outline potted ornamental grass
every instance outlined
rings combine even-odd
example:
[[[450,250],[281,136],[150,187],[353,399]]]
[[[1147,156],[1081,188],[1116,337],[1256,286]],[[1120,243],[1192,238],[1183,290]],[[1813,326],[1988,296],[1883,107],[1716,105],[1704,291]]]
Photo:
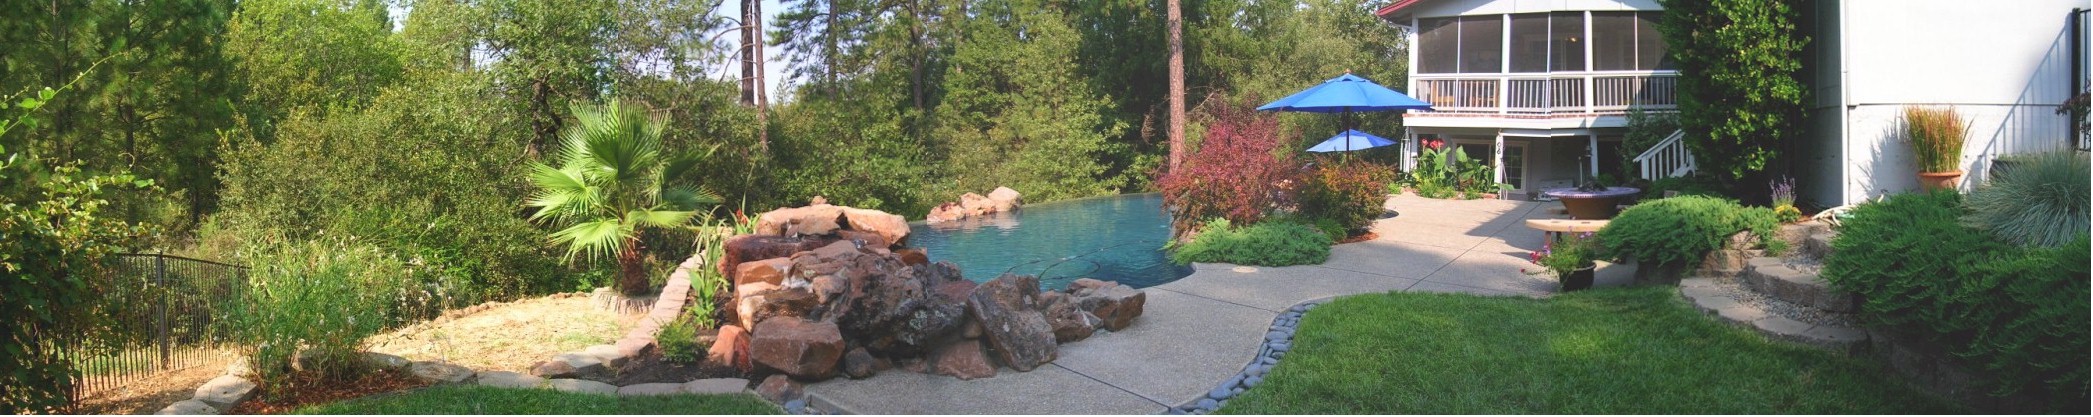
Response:
[[[1521,270],[1532,275],[1551,274],[1557,277],[1562,291],[1566,292],[1587,289],[1593,285],[1599,248],[1592,232],[1585,232],[1574,235],[1564,235],[1560,238],[1544,243],[1544,247],[1530,255],[1530,261],[1542,268],[1531,271]]]
[[[1913,106],[1904,108],[1903,119],[1903,139],[1911,146],[1913,158],[1919,170],[1918,179],[1922,190],[1955,189],[1964,173],[1961,169],[1961,153],[1967,130],[1967,122],[1954,107],[1926,107]]]

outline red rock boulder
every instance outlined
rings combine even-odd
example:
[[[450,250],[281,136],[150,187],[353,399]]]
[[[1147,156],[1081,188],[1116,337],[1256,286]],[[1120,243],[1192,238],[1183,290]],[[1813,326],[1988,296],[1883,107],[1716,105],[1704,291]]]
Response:
[[[842,335],[834,323],[783,317],[760,322],[751,337],[749,352],[752,360],[757,364],[769,369],[774,369],[797,378],[808,380],[823,380],[834,376],[844,351]]]

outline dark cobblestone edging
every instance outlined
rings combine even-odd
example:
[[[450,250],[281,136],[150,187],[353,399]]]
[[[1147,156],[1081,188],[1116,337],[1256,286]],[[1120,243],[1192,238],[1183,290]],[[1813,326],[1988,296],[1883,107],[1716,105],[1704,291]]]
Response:
[[[1164,414],[1179,415],[1192,415],[1209,414],[1226,404],[1228,400],[1261,383],[1266,375],[1292,348],[1292,341],[1301,319],[1307,311],[1333,298],[1323,298],[1297,304],[1277,315],[1268,329],[1257,356],[1244,366],[1241,372],[1218,385],[1202,397],[1166,410]]]

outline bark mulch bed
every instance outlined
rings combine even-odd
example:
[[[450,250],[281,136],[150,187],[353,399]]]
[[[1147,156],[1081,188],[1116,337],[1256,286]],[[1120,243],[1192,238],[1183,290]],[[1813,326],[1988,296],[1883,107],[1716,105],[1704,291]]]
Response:
[[[228,415],[285,414],[306,406],[330,403],[377,394],[420,388],[431,384],[414,377],[404,370],[376,370],[354,379],[345,381],[316,379],[294,380],[281,390],[276,392],[262,391],[256,397],[222,413]]]
[[[609,382],[614,385],[622,386],[643,383],[679,383],[712,378],[741,378],[754,380],[749,373],[745,373],[732,366],[703,360],[690,364],[681,364],[665,361],[658,351],[651,351],[631,360],[618,371],[616,380]]]
[[[1369,231],[1359,235],[1351,236],[1337,243],[1338,244],[1343,244],[1361,242],[1374,240],[1378,238],[1377,234]]]

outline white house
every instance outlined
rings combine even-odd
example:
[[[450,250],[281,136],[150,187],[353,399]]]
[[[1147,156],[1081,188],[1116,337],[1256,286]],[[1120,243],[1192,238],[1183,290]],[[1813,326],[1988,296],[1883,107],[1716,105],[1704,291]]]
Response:
[[[1809,136],[1789,145],[1802,198],[1827,206],[1855,203],[1872,197],[1917,189],[1914,163],[1897,130],[1902,108],[1908,105],[1953,105],[1970,123],[1963,152],[1965,189],[1985,180],[1996,157],[2085,146],[2084,138],[2075,138],[2070,117],[2057,114],[2058,105],[2087,87],[2086,0],[1949,1],[1945,0],[1820,0],[1807,3],[1804,26],[1813,40],[1804,61],[1811,92]]]
[[[1804,54],[1804,80],[1812,89],[1805,134],[1783,144],[1804,200],[1829,207],[1917,188],[1909,152],[1896,135],[1897,118],[1905,105],[1953,105],[1972,121],[1965,151],[1965,187],[1982,180],[1997,156],[2086,146],[2072,134],[2070,117],[2055,114],[2059,104],[2087,86],[2085,0],[1948,1],[1944,0],[1819,0],[1801,3],[1801,28],[1812,40]],[[1664,8],[1655,0],[1399,0],[1374,12],[1385,20],[1411,29],[1409,93],[1434,105],[1435,111],[1406,113],[1406,168],[1413,164],[1419,138],[1441,138],[1493,163],[1500,179],[1520,195],[1571,184],[1577,176],[1619,166],[1617,149],[1630,106],[1657,111],[1676,110],[1673,94],[1677,73],[1665,59],[1666,46],[1653,27]],[[1678,175],[1692,170],[1691,157],[1676,140],[1643,154],[1644,176]]]
[[[1652,0],[1400,0],[1375,12],[1383,19],[1412,29],[1407,92],[1433,105],[1435,110],[1405,113],[1406,168],[1413,165],[1419,139],[1442,139],[1471,155],[1491,162],[1499,182],[1509,184],[1514,195],[1531,194],[1545,188],[1571,186],[1578,177],[1619,165],[1618,148],[1630,106],[1663,112],[1674,108],[1673,89],[1677,75],[1666,58],[1666,46],[1654,28],[1662,8]]]

